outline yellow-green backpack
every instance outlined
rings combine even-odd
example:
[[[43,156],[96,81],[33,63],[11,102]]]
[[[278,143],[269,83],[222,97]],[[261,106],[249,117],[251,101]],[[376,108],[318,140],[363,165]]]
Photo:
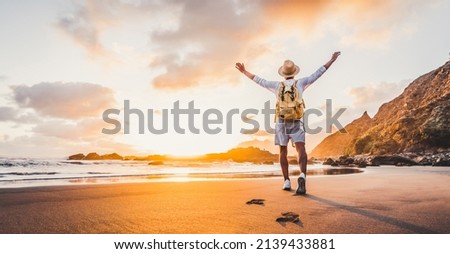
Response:
[[[302,118],[304,114],[304,109],[305,107],[303,99],[301,98],[297,88],[297,79],[289,89],[282,81],[278,90],[278,94],[277,98],[276,109],[275,120],[279,119],[286,120],[297,120]]]

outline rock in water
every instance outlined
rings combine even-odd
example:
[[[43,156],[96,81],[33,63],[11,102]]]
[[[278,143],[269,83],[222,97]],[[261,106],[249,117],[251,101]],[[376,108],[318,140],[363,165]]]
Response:
[[[294,165],[298,164],[298,160],[296,159],[292,159],[288,160],[288,163],[292,165]]]
[[[330,158],[327,158],[323,163],[323,165],[332,165],[334,162],[334,160]]]
[[[68,157],[68,160],[81,160],[85,158],[85,155],[81,153],[77,154],[71,155]]]
[[[437,161],[433,163],[432,166],[450,166],[450,159],[446,159],[440,158],[436,160]]]
[[[164,163],[164,162],[160,160],[155,160],[157,161],[152,161],[147,164],[149,165],[163,165]]]
[[[381,165],[391,165],[406,166],[417,165],[417,162],[411,159],[404,157],[396,155],[385,155],[381,156],[376,156],[371,160],[372,164]]]
[[[83,159],[84,160],[101,160],[101,156],[94,152],[92,153],[90,153],[86,155]]]
[[[101,159],[106,160],[123,160],[123,157],[116,153],[111,153],[113,154],[106,154],[101,156]]]

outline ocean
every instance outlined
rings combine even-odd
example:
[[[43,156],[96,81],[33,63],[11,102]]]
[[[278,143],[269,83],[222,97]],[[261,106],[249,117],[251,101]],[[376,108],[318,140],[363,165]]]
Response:
[[[238,163],[230,161],[220,162],[166,162],[162,165],[148,165],[148,161],[118,160],[106,160],[96,161],[56,159],[4,158],[0,158],[0,188],[16,188],[42,186],[69,185],[97,184],[137,182],[160,181],[184,181],[215,180],[263,177],[277,177],[281,176],[279,164],[267,165],[248,163]],[[363,172],[355,168],[333,168],[319,164],[308,165],[308,175],[331,175]],[[290,173],[296,176],[299,172],[297,165],[290,165]]]

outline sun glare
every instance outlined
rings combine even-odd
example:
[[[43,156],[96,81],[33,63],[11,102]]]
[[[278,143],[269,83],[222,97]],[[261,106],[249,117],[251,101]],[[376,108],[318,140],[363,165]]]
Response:
[[[141,154],[161,154],[179,157],[186,157],[195,156],[218,152],[224,152],[236,146],[242,141],[240,135],[228,134],[215,135],[201,134],[176,134],[154,135],[149,134],[145,135],[123,135],[120,141],[130,145]],[[156,147],[155,144],[159,144]]]

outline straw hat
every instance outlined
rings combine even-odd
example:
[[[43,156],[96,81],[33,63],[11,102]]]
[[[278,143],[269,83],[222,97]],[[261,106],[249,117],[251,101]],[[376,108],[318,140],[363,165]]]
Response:
[[[293,77],[297,74],[299,73],[300,69],[297,65],[295,65],[293,61],[289,60],[285,60],[283,65],[279,68],[278,72],[281,76],[286,78]]]

